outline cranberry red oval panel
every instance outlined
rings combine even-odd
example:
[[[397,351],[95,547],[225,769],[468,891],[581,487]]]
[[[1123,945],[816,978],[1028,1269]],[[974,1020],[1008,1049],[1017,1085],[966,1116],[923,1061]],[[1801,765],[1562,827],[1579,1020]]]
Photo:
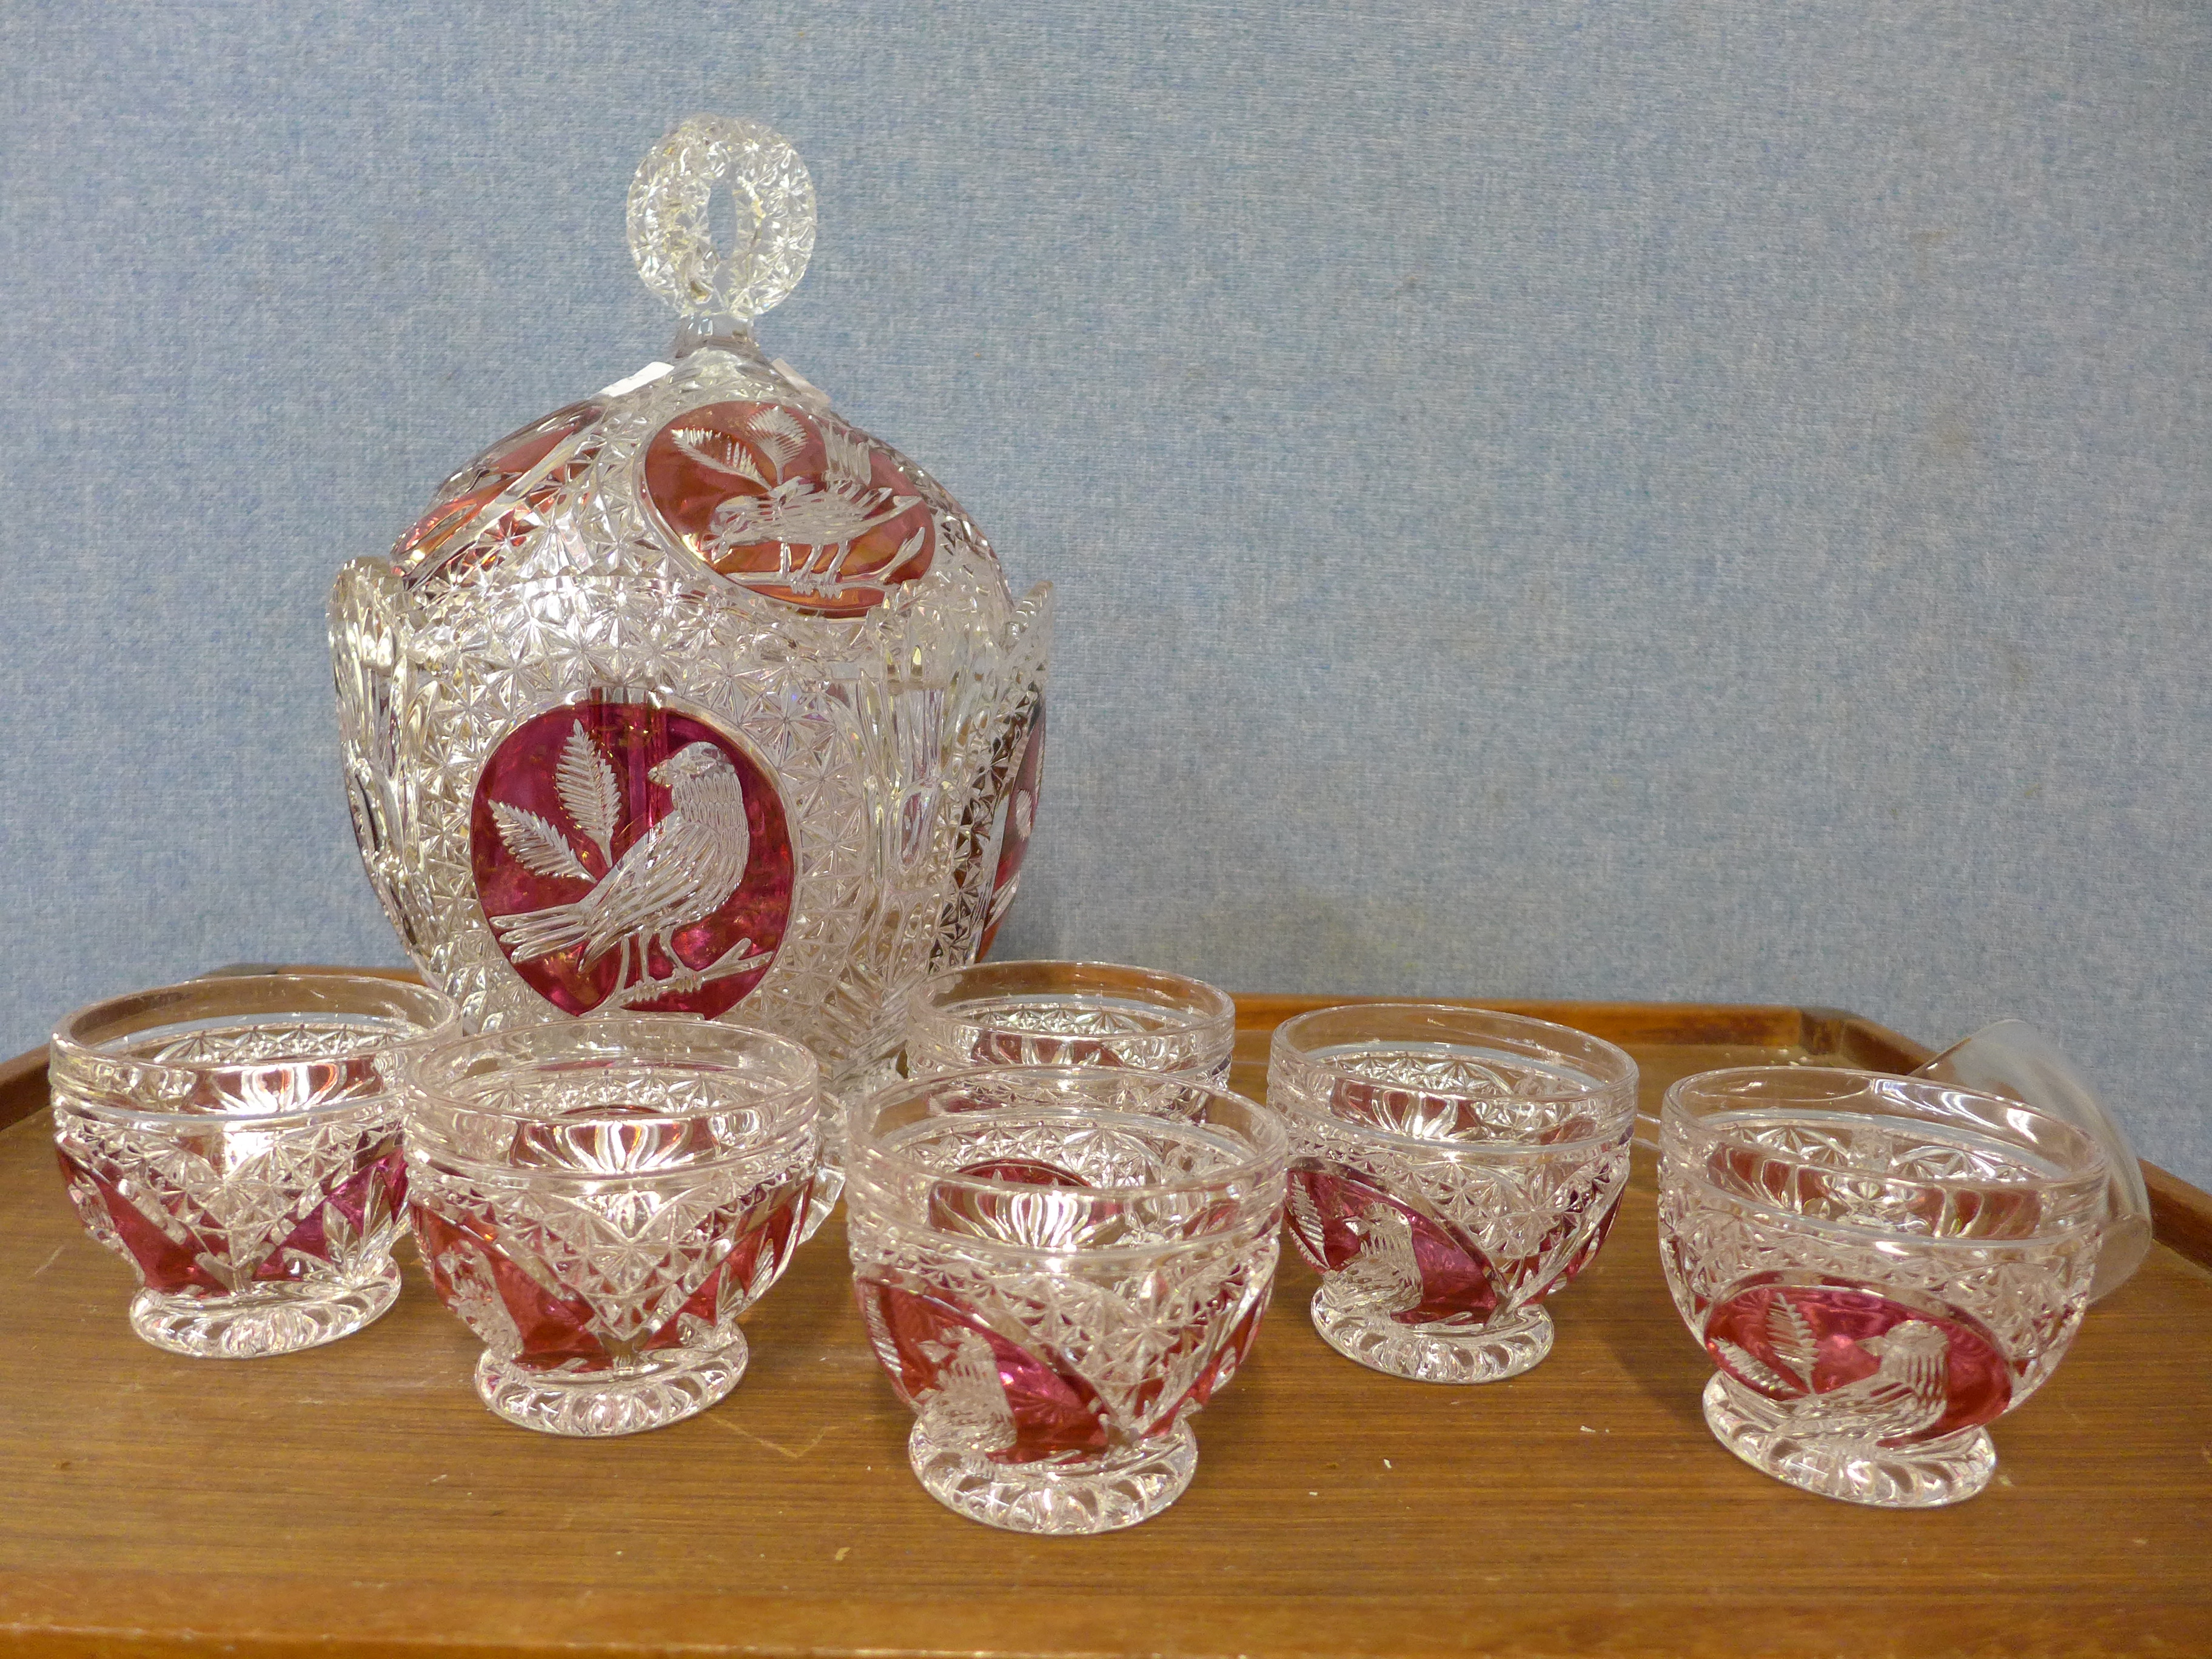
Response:
[[[852,616],[884,603],[894,587],[927,574],[935,553],[935,523],[923,496],[890,453],[848,427],[779,403],[725,402],[689,410],[657,432],[644,451],[644,495],[670,536],[719,572],[763,594],[821,613]]]
[[[875,1352],[902,1399],[920,1409],[946,1395],[939,1409],[957,1409],[977,1448],[998,1463],[1021,1463],[1066,1453],[1094,1453],[1106,1449],[1109,1437],[1103,1404],[1093,1388],[1073,1371],[1062,1371],[991,1328],[981,1316],[945,1297],[908,1290],[865,1273],[855,1278],[855,1296]]]
[[[793,856],[788,819],[773,776],[737,736],[700,717],[657,705],[596,698],[544,713],[519,726],[496,747],[477,783],[470,846],[477,895],[496,944],[520,978],[568,1014],[623,1010],[720,1015],[743,999],[766,975],[784,936],[793,897]]]
[[[1405,1324],[1486,1321],[1497,1308],[1498,1292],[1480,1248],[1444,1224],[1400,1201],[1365,1174],[1334,1162],[1301,1158],[1291,1164],[1286,1217],[1292,1241],[1309,1261],[1323,1273],[1355,1276],[1378,1310]]]
[[[1996,1419],[2011,1402],[2012,1369],[1993,1336],[1972,1316],[1933,1301],[1917,1306],[1850,1283],[1789,1283],[1771,1273],[1743,1279],[1717,1299],[1705,1322],[1705,1342],[1715,1362],[1741,1382],[1770,1398],[1786,1401],[1819,1395],[1820,1412],[1888,1443],[1929,1439]]]
[[[597,448],[596,442],[580,444],[575,441],[605,411],[600,404],[586,402],[568,406],[501,439],[451,478],[415,525],[395,544],[392,556],[413,586],[457,574],[451,567],[475,549],[467,562],[480,565],[538,527],[563,490],[581,477]],[[486,520],[485,511],[543,468],[543,474],[501,513]]]

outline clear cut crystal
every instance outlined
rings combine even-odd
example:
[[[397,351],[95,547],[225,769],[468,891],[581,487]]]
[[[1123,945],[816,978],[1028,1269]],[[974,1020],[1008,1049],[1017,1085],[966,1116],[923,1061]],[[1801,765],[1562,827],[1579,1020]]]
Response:
[[[503,438],[449,478],[387,556],[347,564],[331,596],[331,629],[349,801],[370,881],[416,963],[483,1026],[614,1012],[688,1012],[769,1026],[813,1046],[836,1089],[880,1066],[900,1044],[905,990],[931,972],[972,961],[1003,919],[1035,821],[1042,760],[1050,589],[1015,600],[988,543],[953,498],[908,459],[839,417],[822,393],[757,349],[745,324],[795,284],[813,245],[812,187],[791,147],[757,125],[702,117],[680,125],[645,160],[629,200],[629,238],[643,277],[683,318],[673,366],[655,365]],[[726,185],[738,196],[740,246],[718,252],[707,228],[712,195]]]

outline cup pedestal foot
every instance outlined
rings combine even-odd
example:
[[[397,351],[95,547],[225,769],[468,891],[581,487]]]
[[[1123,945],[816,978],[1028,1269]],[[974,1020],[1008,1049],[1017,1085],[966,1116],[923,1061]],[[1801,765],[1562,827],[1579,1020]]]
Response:
[[[1542,1307],[1529,1305],[1480,1327],[1403,1324],[1370,1308],[1342,1306],[1332,1299],[1328,1281],[1311,1299],[1310,1316],[1316,1332],[1339,1353],[1371,1369],[1409,1380],[1460,1385],[1504,1380],[1531,1369],[1550,1353],[1553,1323]]]
[[[998,1463],[970,1445],[933,1438],[926,1420],[917,1422],[909,1437],[909,1462],[926,1491],[957,1514],[1004,1530],[1043,1534],[1077,1535],[1112,1531],[1134,1525],[1168,1508],[1186,1489],[1198,1461],[1195,1438],[1188,1425],[1179,1422],[1169,1433],[1087,1462]]]
[[[481,1399],[495,1414],[520,1426],[550,1434],[581,1437],[609,1437],[642,1432],[682,1421],[718,1402],[732,1390],[744,1374],[750,1351],[740,1333],[728,1345],[715,1350],[670,1350],[654,1357],[654,1363],[596,1371],[568,1373],[536,1370],[484,1352],[476,1368],[475,1384]]]
[[[400,1270],[388,1255],[374,1269],[352,1283],[275,1281],[222,1296],[195,1297],[141,1290],[130,1305],[130,1324],[141,1339],[167,1352],[194,1358],[256,1358],[295,1352],[343,1338],[373,1322],[392,1305],[400,1290]]]
[[[1994,1474],[1996,1460],[1993,1442],[1984,1428],[1973,1427],[1932,1440],[1896,1447],[1817,1431],[1819,1425],[1717,1372],[1703,1392],[1703,1410],[1708,1425],[1723,1445],[1754,1468],[1790,1486],[1844,1501],[1887,1508],[1932,1508],[1960,1502],[1981,1491]]]

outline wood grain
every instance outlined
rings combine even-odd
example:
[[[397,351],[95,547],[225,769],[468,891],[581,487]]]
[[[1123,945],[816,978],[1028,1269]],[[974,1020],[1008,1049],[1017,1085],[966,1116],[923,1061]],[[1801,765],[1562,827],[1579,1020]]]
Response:
[[[2212,1638],[2212,1275],[2166,1248],[2094,1316],[2051,1385],[1998,1428],[1999,1482],[1959,1509],[1914,1516],[1864,1510],[1795,1493],[1736,1462],[1704,1430],[1696,1401],[1709,1367],[1679,1322],[1659,1274],[1649,1180],[1640,1173],[1607,1254],[1559,1303],[1555,1353],[1528,1376],[1482,1389],[1426,1387],[1370,1374],[1328,1352],[1304,1319],[1312,1275],[1290,1265],[1249,1368],[1199,1419],[1200,1473],[1173,1510],[1130,1533],[1091,1540],[1025,1540],[963,1522],[927,1499],[904,1466],[907,1416],[875,1370],[849,1298],[840,1229],[833,1221],[748,1322],[753,1367],[732,1398],[693,1421],[626,1442],[558,1443],[492,1419],[467,1385],[475,1346],[413,1267],[395,1311],[357,1337],[302,1356],[237,1364],[170,1358],[136,1340],[123,1321],[129,1273],[82,1236],[62,1195],[41,1117],[0,1133],[0,1645],[40,1655],[389,1653],[452,1645],[489,1656],[694,1649],[704,1654],[2029,1655],[2204,1652]],[[1627,1042],[1644,1068],[1647,1106],[1672,1078],[1715,1064],[1871,1052],[1897,1037],[1797,1011],[1526,1006]],[[1235,1081],[1256,1090],[1273,1020],[1319,1000],[1248,999]],[[0,1067],[0,1113],[43,1096],[42,1075]]]

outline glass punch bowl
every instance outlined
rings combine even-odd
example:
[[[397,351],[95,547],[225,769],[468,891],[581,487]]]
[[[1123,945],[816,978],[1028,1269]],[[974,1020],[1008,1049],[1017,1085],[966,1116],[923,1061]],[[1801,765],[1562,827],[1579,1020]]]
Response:
[[[684,1012],[769,1027],[814,1048],[833,1091],[862,1087],[897,1049],[908,987],[981,953],[1012,898],[1035,814],[1043,734],[1050,590],[1042,585],[1017,604],[989,544],[953,499],[911,461],[840,418],[823,394],[758,348],[749,325],[799,281],[814,242],[812,185],[789,144],[753,123],[698,117],[677,127],[646,157],[629,198],[629,242],[642,276],[683,318],[670,362],[657,362],[501,440],[450,478],[388,556],[354,561],[337,575],[330,611],[346,786],[362,857],[381,903],[420,969],[456,999],[472,1029],[583,1014]],[[718,251],[708,228],[714,195],[726,186],[737,198],[738,246]]]

